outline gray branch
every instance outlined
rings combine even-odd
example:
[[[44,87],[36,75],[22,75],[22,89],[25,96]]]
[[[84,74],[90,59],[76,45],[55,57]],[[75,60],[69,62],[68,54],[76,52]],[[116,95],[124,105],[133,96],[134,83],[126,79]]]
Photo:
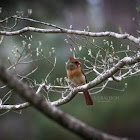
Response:
[[[0,65],[0,80],[7,85],[10,89],[14,89],[14,91],[20,95],[23,98],[29,102],[42,113],[47,117],[48,117],[54,121],[55,121],[60,125],[72,132],[81,137],[87,139],[89,139],[94,140],[92,139],[101,140],[127,140],[127,138],[121,138],[107,134],[89,126],[88,125],[65,113],[60,109],[56,107],[51,105],[50,103],[46,102],[46,99],[40,94],[36,94],[35,91],[30,88],[25,84],[21,81],[20,81],[6,71],[4,67]],[[117,69],[121,66],[122,66],[127,62],[122,61],[116,66],[120,66]],[[79,90],[79,91],[87,86],[87,85],[84,87],[80,86],[82,87],[76,89],[75,92]],[[113,73],[114,69],[112,67],[112,70],[107,74],[111,73]],[[133,63],[138,60],[134,58],[132,63]],[[92,82],[91,85],[89,82],[89,86],[91,86]],[[139,57],[138,61],[140,59]],[[106,77],[108,77],[107,75]],[[103,79],[102,77],[101,79]]]
[[[29,31],[31,32],[46,33],[64,33],[68,34],[81,35],[93,37],[103,37],[107,36],[112,37],[119,39],[127,39],[137,44],[139,44],[140,41],[139,38],[137,38],[127,33],[123,34],[121,34],[113,32],[105,31],[107,32],[91,32],[76,30],[67,29],[63,28],[57,29],[44,29],[32,27],[25,27],[21,29],[16,31],[10,31],[12,32],[6,31],[0,31],[0,35],[4,35],[9,36],[18,35]]]
[[[96,78],[92,81],[86,84],[86,85],[75,87],[77,88],[72,89],[70,93],[67,96],[60,99],[56,101],[51,102],[51,105],[58,106],[62,105],[63,104],[67,103],[74,98],[77,93],[82,91],[86,89],[90,89],[95,87],[101,83],[105,81],[109,78],[111,77],[122,68],[127,65],[132,65],[140,62],[140,57],[139,53],[134,57],[126,57],[121,60],[113,67],[109,70],[102,74],[101,74]],[[0,105],[0,110],[16,110],[25,108],[29,106],[29,103],[22,103],[24,104],[14,105]],[[39,91],[41,91],[41,88],[46,85],[42,85],[39,87]],[[52,87],[55,88],[61,88],[63,87],[55,86],[57,87]],[[67,86],[66,88],[68,88]],[[122,81],[122,78],[121,79]],[[65,87],[64,88],[65,90]]]
[[[58,106],[66,103],[70,101],[77,93],[87,89],[91,89],[91,88],[95,87],[105,81],[110,77],[111,77],[123,67],[126,65],[130,65],[140,62],[140,55],[138,54],[137,56],[133,57],[126,57],[121,60],[113,67],[111,69],[100,75],[92,81],[82,86],[78,86],[78,87],[73,89],[67,96],[62,99],[60,99],[56,101],[52,102],[52,105]]]
[[[17,110],[24,109],[30,106],[31,105],[27,102],[24,103],[15,105],[0,105],[0,110]]]

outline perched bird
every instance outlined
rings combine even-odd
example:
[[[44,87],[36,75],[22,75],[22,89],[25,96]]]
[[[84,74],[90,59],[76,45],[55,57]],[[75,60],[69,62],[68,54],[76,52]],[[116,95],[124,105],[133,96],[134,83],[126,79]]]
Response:
[[[72,83],[73,84],[77,86],[83,85],[87,83],[86,75],[84,73],[80,66],[81,65],[81,61],[80,63],[77,59],[70,57],[69,56],[68,61],[66,65],[67,75],[69,79]],[[93,105],[93,102],[91,97],[88,91],[89,90],[84,90],[86,91],[83,91],[85,99],[87,106]]]

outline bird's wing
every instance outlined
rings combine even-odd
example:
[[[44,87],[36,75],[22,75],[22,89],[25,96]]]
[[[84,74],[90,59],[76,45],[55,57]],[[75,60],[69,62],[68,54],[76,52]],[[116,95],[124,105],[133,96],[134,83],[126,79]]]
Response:
[[[85,78],[87,84],[87,79],[85,74],[84,73],[82,69],[81,70],[82,74],[86,77]]]

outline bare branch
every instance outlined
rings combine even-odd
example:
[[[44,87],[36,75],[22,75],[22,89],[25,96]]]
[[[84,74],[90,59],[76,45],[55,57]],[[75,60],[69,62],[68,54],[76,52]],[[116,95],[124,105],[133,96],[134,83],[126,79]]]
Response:
[[[8,36],[17,35],[30,31],[31,32],[46,33],[64,33],[78,35],[82,35],[92,37],[103,37],[107,36],[112,37],[119,39],[127,39],[137,44],[139,44],[140,40],[137,38],[127,33],[123,34],[121,34],[113,32],[105,31],[107,32],[90,32],[77,30],[65,29],[64,28],[60,29],[44,29],[32,27],[25,27],[21,29],[20,30],[8,32],[9,31],[0,31],[0,35],[4,35]]]
[[[90,89],[100,84],[105,81],[110,77],[111,77],[123,67],[126,65],[130,65],[140,62],[140,55],[134,57],[133,58],[131,57],[126,57],[121,60],[113,67],[111,69],[100,75],[92,81],[86,84],[87,85],[79,86],[75,88],[65,97],[56,101],[55,101],[50,104],[57,106],[64,104],[68,102],[73,99],[73,98],[77,93],[82,91],[85,90]]]
[[[69,43],[68,41],[68,44],[72,46],[74,56],[76,55],[81,59],[84,61],[84,65],[88,71],[87,73],[95,72],[98,77],[89,83],[83,86],[78,87],[74,89],[70,88],[68,81],[65,85],[62,81],[58,83],[62,86],[52,85],[46,81],[55,68],[56,62],[56,56],[53,64],[48,58],[51,56],[47,57],[43,55],[42,51],[38,51],[38,47],[37,49],[37,53],[45,59],[51,64],[52,64],[52,68],[50,72],[46,75],[45,82],[47,83],[43,83],[36,85],[35,83],[32,79],[32,81],[35,85],[35,86],[39,86],[37,91],[36,92],[37,94],[41,92],[41,90],[45,90],[47,92],[52,91],[56,93],[62,94],[63,97],[55,101],[51,102],[52,105],[58,106],[67,103],[79,92],[81,92],[86,89],[92,89],[96,86],[103,82],[105,83],[104,85],[100,86],[101,88],[97,91],[92,94],[94,94],[102,91],[107,85],[110,80],[110,79],[118,82],[126,78],[134,75],[138,75],[140,72],[139,68],[138,70],[138,65],[130,66],[129,65],[139,62],[139,56],[131,57],[126,57],[122,60],[118,59],[116,54],[123,53],[127,56],[129,55],[126,53],[132,52],[136,55],[136,51],[127,49],[122,51],[120,50],[116,52],[114,50],[113,43],[109,44],[109,41],[103,40],[112,50],[112,54],[109,55],[108,50],[104,49],[96,44],[95,45],[94,39],[90,41],[89,37],[103,37],[107,36],[116,38],[127,39],[137,44],[139,44],[140,39],[126,33],[124,34],[120,34],[113,32],[99,32],[95,33],[95,32],[84,31],[74,30],[62,28],[53,24],[48,23],[39,21],[33,19],[16,16],[12,16],[10,17],[0,21],[0,23],[2,23],[13,18],[15,19],[15,24],[12,26],[10,31],[0,31],[0,34],[9,36],[12,35],[22,35],[20,34],[28,31],[44,33],[59,33],[74,34],[75,38],[79,40],[83,40],[85,41],[85,45],[84,47],[88,53],[88,54],[91,58],[91,61],[85,59],[80,58],[75,47],[76,46],[80,51],[80,44],[75,41],[68,35],[69,40],[74,44]],[[16,76],[20,76],[22,81],[24,79],[28,80],[28,76],[36,71],[36,69],[32,71],[28,74],[24,76],[22,76],[15,71],[14,68],[19,64],[27,64],[39,60],[39,59],[25,61],[25,59],[29,58],[31,54],[36,51],[29,51],[25,52],[26,47],[24,44],[23,47],[24,48],[22,52],[16,52],[20,54],[19,55],[19,56],[16,60],[16,62],[12,64],[10,60],[9,61],[11,66],[7,70],[13,69],[14,71]],[[26,27],[22,29],[13,32],[13,28],[22,20],[23,20],[40,24],[55,28],[56,29],[44,29],[32,27]],[[4,101],[3,104],[0,105],[0,109],[9,109],[7,110],[16,109],[21,109],[25,108],[29,106],[29,103],[24,103],[16,105],[4,105]],[[94,57],[94,55],[92,55],[91,49],[87,48],[89,43],[97,49],[97,52]],[[77,37],[76,35],[83,35],[82,39]],[[103,51],[105,55],[104,58],[101,54],[101,51]],[[65,98],[63,95],[69,92],[69,93]],[[5,88],[7,85],[0,87],[1,88]],[[121,71],[126,69],[125,73]],[[137,62],[133,60],[137,58]],[[115,73],[119,71],[119,75]],[[8,93],[8,97],[10,97],[9,95]]]
[[[0,105],[0,110],[19,110],[24,109],[30,106],[31,105],[27,102],[24,103],[15,105]]]
[[[14,89],[21,97],[28,101],[36,108],[41,112],[47,117],[48,117],[54,121],[55,121],[60,125],[66,128],[77,135],[83,138],[88,139],[107,140],[127,140],[127,138],[121,138],[107,134],[89,126],[88,125],[65,113],[60,109],[56,107],[51,105],[50,103],[46,102],[46,98],[45,100],[41,95],[42,94],[37,94],[25,84],[20,81],[19,81],[14,77],[6,72],[6,71],[1,65],[0,68],[0,77],[1,81],[8,85],[8,86],[10,89]]]
[[[105,81],[110,77],[111,77],[117,72],[124,66],[126,65],[130,65],[140,62],[140,56],[134,56],[136,57],[131,58],[133,57],[126,57],[119,61],[116,65],[106,72],[102,74],[101,74],[96,78],[92,81],[85,85],[73,88],[71,88],[71,91],[67,96],[57,100],[58,101],[55,101],[51,102],[52,105],[59,106],[68,102],[73,99],[75,95],[79,92],[83,91],[84,90],[93,88],[101,83]],[[64,89],[68,89],[68,87],[64,87],[62,88],[62,86],[53,86],[48,88],[57,88]],[[40,92],[41,90],[44,85],[43,83],[38,89],[37,94],[39,90]],[[11,108],[12,109],[14,108],[19,109],[23,108],[24,106],[20,106],[19,104],[18,108],[15,107]],[[1,109],[6,109],[8,108],[8,105],[7,108],[6,108],[6,104],[3,108],[1,104]],[[106,86],[108,82],[105,82],[107,83],[103,86],[101,90]],[[26,106],[25,104],[25,106],[25,108]]]
[[[113,80],[119,82],[124,79],[131,76],[140,75],[140,56],[139,49],[135,50],[129,49],[129,45],[126,45],[123,50],[119,49],[115,50],[112,41],[103,40],[104,47],[95,44],[93,37],[113,37],[117,39],[126,39],[135,44],[138,45],[140,44],[140,39],[133,36],[127,33],[121,34],[113,32],[105,31],[107,32],[89,32],[89,26],[87,31],[83,31],[63,28],[53,24],[43,22],[28,18],[24,18],[22,13],[3,19],[5,20],[0,20],[1,26],[2,31],[0,31],[1,38],[0,43],[1,44],[5,36],[19,35],[24,38],[30,41],[32,37],[27,37],[24,33],[29,31],[32,32],[44,33],[53,34],[60,33],[64,34],[70,34],[74,35],[74,39],[69,35],[68,35],[68,39],[69,40],[65,39],[66,43],[69,45],[74,57],[78,57],[80,59],[84,61],[84,65],[87,74],[94,72],[98,76],[93,80],[85,85],[73,88],[70,87],[70,83],[64,78],[56,78],[57,83],[61,86],[56,85],[54,80],[54,85],[50,84],[48,79],[53,71],[55,70],[56,62],[56,56],[53,63],[49,59],[55,51],[49,52],[49,57],[44,56],[42,49],[39,52],[40,44],[38,48],[32,51],[30,50],[31,44],[26,47],[26,43],[27,42],[23,41],[22,51],[19,51],[17,47],[12,52],[16,62],[12,62],[8,56],[8,59],[10,66],[7,71],[11,70],[15,76],[20,77],[18,80],[11,75],[0,65],[0,79],[6,84],[0,87],[1,88],[9,87],[11,90],[5,94],[5,95],[0,101],[0,110],[8,110],[0,115],[2,115],[12,110],[19,110],[23,109],[32,105],[35,107],[47,116],[61,125],[66,128],[75,133],[83,138],[89,139],[110,140],[125,140],[125,138],[120,138],[106,134],[100,131],[90,127],[71,116],[66,114],[55,106],[59,106],[63,104],[67,103],[74,98],[76,94],[80,93],[84,90],[90,89],[95,91],[92,94],[98,93],[107,88],[120,91],[117,89],[107,87],[107,84]],[[42,83],[36,84],[36,81],[29,78],[28,76],[35,72],[37,68],[33,70],[27,74],[22,76],[16,68],[18,64],[28,64],[40,60],[40,57],[47,60],[51,64],[52,68],[45,78]],[[10,97],[12,95],[12,91],[15,91],[28,101],[20,104],[10,105],[5,105],[5,103]],[[19,24],[22,20],[48,26],[50,26],[46,28],[26,27],[18,30],[14,30]],[[47,94],[51,91],[55,93],[62,94],[62,97],[56,101],[50,102],[49,94],[47,98],[41,94],[42,90],[47,93]],[[87,55],[92,60],[87,60],[86,57],[80,57],[79,52],[83,49],[87,54]],[[10,28],[8,25],[3,23],[8,23],[10,19],[14,19],[14,24],[13,22]],[[84,41],[84,45],[80,45],[80,43],[75,41],[75,38],[81,41]],[[21,81],[24,79],[29,83],[29,87]],[[32,54],[36,53],[37,59],[32,58]],[[38,87],[36,92],[29,88],[30,87],[34,88]],[[95,51],[94,53],[91,48],[90,50],[90,46],[94,47]],[[136,56],[130,57],[129,53]],[[118,47],[122,48],[122,44]],[[121,57],[118,55],[123,54]],[[126,88],[126,84],[125,87],[123,90]]]

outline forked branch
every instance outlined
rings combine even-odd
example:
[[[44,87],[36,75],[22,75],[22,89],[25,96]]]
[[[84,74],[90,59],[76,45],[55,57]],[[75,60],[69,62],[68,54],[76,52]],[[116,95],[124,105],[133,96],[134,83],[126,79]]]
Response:
[[[74,98],[74,97],[77,93],[87,89],[89,89],[93,88],[97,86],[108,79],[109,78],[111,77],[122,68],[127,65],[133,65],[140,62],[140,55],[139,52],[136,56],[132,57],[126,57],[121,60],[114,66],[104,73],[103,73],[96,78],[92,81],[86,84],[86,85],[75,87],[77,88],[73,88],[67,96],[60,99],[56,101],[51,102],[50,104],[55,106],[59,106],[63,104],[67,103]],[[29,106],[29,103],[25,103],[20,105],[15,105],[15,108],[14,105],[0,105],[0,109],[5,109],[9,110],[16,109],[21,109],[25,107],[25,108]],[[38,93],[39,93],[38,91],[41,91],[42,87],[46,85],[44,84],[42,84],[38,89],[37,94]],[[64,87],[64,89],[68,88],[69,87]],[[121,81],[123,78],[122,76],[122,78]],[[56,88],[58,88],[57,86]]]
[[[40,94],[35,94],[35,91],[34,91],[21,81],[20,81],[13,76],[8,73],[3,66],[0,65],[0,80],[7,85],[10,89],[14,89],[15,93],[16,92],[23,98],[29,102],[36,108],[41,112],[47,117],[48,117],[54,121],[55,121],[60,125],[66,128],[77,135],[85,139],[89,139],[94,140],[92,139],[101,140],[127,140],[127,138],[121,138],[107,134],[103,132],[91,127],[84,123],[78,120],[70,115],[65,113],[60,109],[56,107],[51,105],[50,103],[46,102],[46,99]],[[86,88],[87,84],[85,87],[80,87],[74,90],[76,92],[80,91],[82,88]],[[137,60],[136,58],[135,62]],[[113,69],[112,72],[113,74]],[[90,87],[90,82],[89,85]]]
[[[82,35],[92,37],[104,37],[108,36],[109,37],[113,37],[119,39],[126,39],[135,43],[139,45],[140,41],[140,39],[133,36],[127,33],[121,34],[113,32],[106,31],[104,32],[94,32],[84,31],[68,29],[60,27],[56,25],[44,22],[39,21],[29,18],[20,17],[16,16],[12,16],[3,20],[0,20],[0,23],[6,22],[8,20],[12,18],[14,18],[16,22],[18,20],[16,19],[21,20],[30,21],[30,22],[42,24],[50,27],[54,28],[56,29],[47,29],[31,27],[25,27],[19,30],[13,31],[4,31],[6,30],[2,31],[0,29],[0,35],[11,36],[15,35],[19,35],[26,32],[30,31],[30,32],[47,33],[62,33],[78,35]]]

